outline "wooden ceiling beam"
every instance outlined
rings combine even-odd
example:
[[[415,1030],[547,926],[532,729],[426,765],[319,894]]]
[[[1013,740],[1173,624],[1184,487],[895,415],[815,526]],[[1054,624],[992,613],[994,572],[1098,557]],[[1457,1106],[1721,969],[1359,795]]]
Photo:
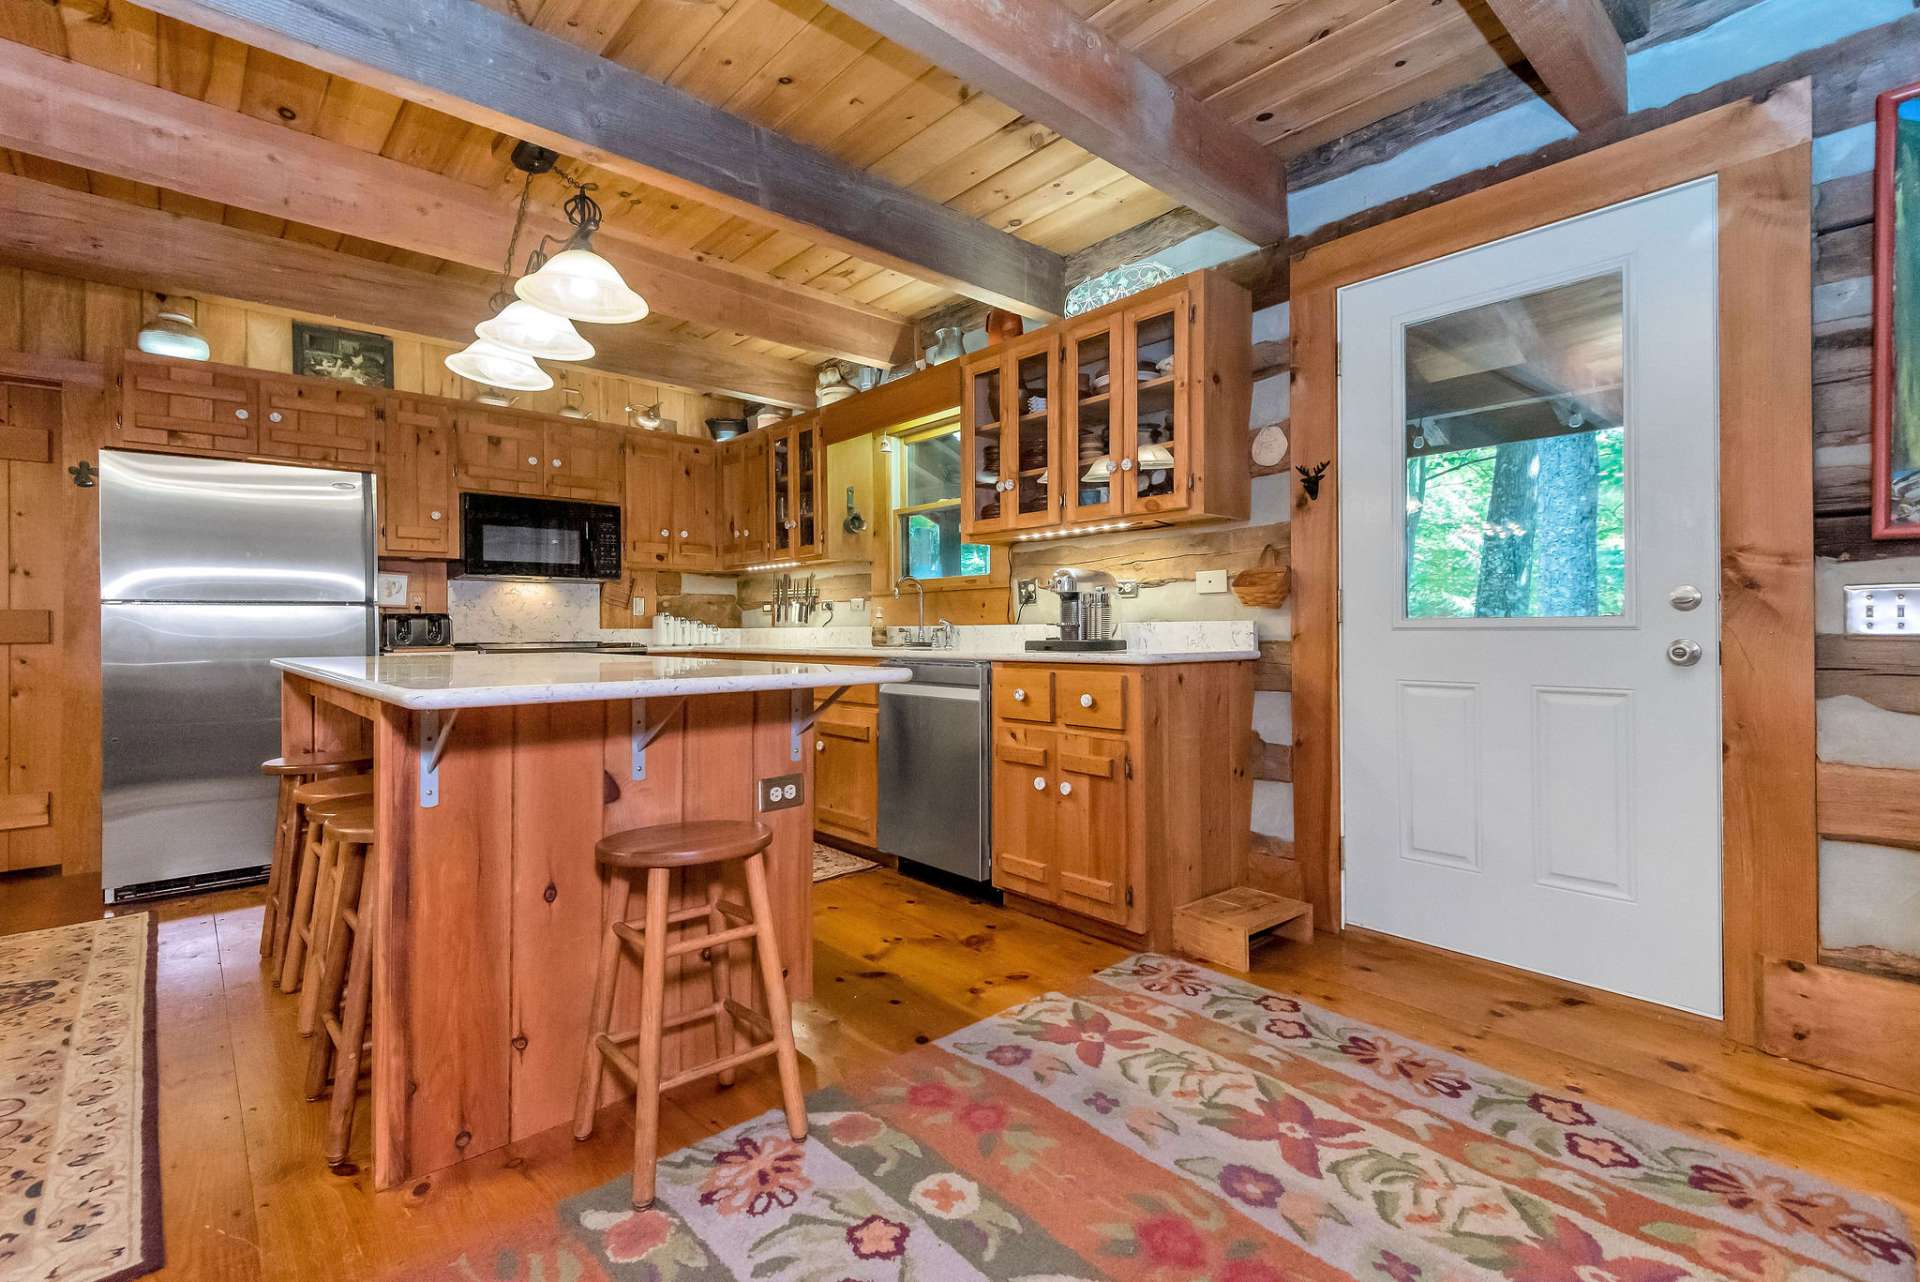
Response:
[[[490,289],[446,277],[0,173],[0,262],[147,291],[211,294],[463,343],[471,338],[470,317],[485,313]],[[599,351],[589,367],[649,381],[795,406],[814,404],[814,371],[801,364],[720,345],[658,334],[645,325],[581,327]]]
[[[779,134],[470,0],[145,0],[145,7],[174,18],[708,204],[753,222],[792,231],[945,288],[1040,319],[1056,317],[1063,305],[1062,258]]]
[[[838,9],[1055,130],[1084,149],[1259,245],[1279,242],[1287,235],[1285,162],[1221,112],[1159,74],[1137,56],[1054,0],[982,3],[977,0],[829,0]]]
[[[487,270],[502,267],[515,213],[488,191],[441,174],[0,40],[0,147]],[[719,262],[684,258],[607,228],[596,244],[661,314],[885,368],[904,363],[915,356],[915,326],[895,317]],[[527,249],[541,232],[565,231],[564,222],[553,210],[535,209],[522,244]]]
[[[1628,105],[1626,55],[1620,33],[1604,0],[1486,0],[1491,9],[1547,87],[1558,110],[1579,129],[1587,129],[1625,116]]]

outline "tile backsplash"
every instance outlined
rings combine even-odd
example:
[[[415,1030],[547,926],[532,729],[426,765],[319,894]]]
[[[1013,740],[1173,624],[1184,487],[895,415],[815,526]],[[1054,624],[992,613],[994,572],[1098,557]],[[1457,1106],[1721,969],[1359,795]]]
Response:
[[[604,640],[647,641],[651,633],[643,629],[609,629],[600,627],[600,584],[562,581],[514,582],[477,579],[453,579],[448,583],[449,609],[455,643]]]

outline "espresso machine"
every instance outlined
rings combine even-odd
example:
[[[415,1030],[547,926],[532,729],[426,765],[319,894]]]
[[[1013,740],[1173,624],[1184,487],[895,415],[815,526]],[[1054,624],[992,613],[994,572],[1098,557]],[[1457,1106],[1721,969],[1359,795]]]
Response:
[[[1124,641],[1114,636],[1113,599],[1117,586],[1116,579],[1104,572],[1065,567],[1055,571],[1042,585],[1059,596],[1059,638],[1026,641],[1027,650],[1062,652],[1117,651],[1125,649]]]

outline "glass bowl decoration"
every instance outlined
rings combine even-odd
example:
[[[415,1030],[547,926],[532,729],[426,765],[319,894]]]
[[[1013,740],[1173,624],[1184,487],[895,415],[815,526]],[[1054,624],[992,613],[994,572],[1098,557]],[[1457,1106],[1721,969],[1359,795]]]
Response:
[[[1093,310],[1174,279],[1176,274],[1169,267],[1157,262],[1148,261],[1123,266],[1083,281],[1068,292],[1065,305],[1065,315],[1072,316]]]

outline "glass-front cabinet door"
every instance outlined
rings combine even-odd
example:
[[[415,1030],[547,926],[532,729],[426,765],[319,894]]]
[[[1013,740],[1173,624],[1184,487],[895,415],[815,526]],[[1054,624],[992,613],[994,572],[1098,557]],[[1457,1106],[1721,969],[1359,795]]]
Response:
[[[1004,436],[1009,447],[1002,452],[1002,490],[1011,507],[1008,528],[1025,529],[1057,523],[1063,510],[1066,482],[1057,464],[1059,409],[1060,359],[1057,337],[1050,334],[1010,345],[1004,377],[1014,393],[1011,404],[1003,404]]]
[[[794,525],[791,554],[798,559],[818,556],[822,549],[822,535],[819,509],[822,484],[823,452],[820,447],[817,420],[809,418],[793,430],[792,441],[793,492],[791,497]]]
[[[790,429],[779,428],[772,431],[769,443],[770,454],[767,472],[770,501],[769,555],[775,561],[793,557],[797,524],[793,513],[794,435]]]
[[[1148,514],[1182,510],[1188,505],[1191,462],[1187,403],[1190,393],[1188,295],[1181,293],[1154,305],[1125,311],[1122,321],[1123,369],[1128,404],[1121,421],[1126,431],[1123,457],[1119,458],[1122,511],[1129,514]]]
[[[1005,501],[1002,473],[1002,402],[1004,362],[997,356],[969,360],[963,371],[962,411],[964,476],[962,490],[965,533],[984,534],[1009,528],[1008,515],[1012,506]]]
[[[1060,393],[1062,491],[1065,497],[1065,519],[1070,523],[1117,516],[1122,512],[1121,480],[1130,474],[1119,469],[1127,445],[1120,431],[1120,409],[1124,407],[1124,385],[1115,385],[1120,367],[1121,327],[1118,317],[1110,317],[1066,331],[1063,341]]]

